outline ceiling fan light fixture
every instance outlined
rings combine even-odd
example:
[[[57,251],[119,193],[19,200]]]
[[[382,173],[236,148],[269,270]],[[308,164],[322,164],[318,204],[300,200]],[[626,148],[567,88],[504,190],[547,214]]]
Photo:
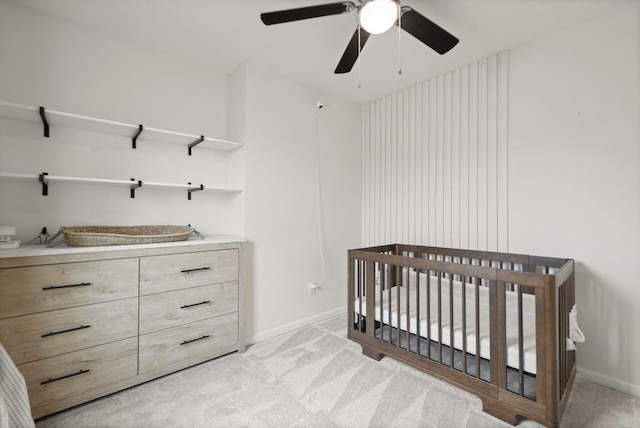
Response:
[[[380,34],[385,32],[391,28],[398,19],[398,3],[394,0],[371,0],[363,5],[358,12],[359,25],[366,31],[371,34]]]

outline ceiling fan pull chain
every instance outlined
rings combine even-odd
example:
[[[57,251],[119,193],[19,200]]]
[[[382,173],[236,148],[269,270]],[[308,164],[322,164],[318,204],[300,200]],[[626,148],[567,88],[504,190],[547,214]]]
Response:
[[[401,57],[401,42],[402,24],[402,11],[400,6],[398,3],[398,74],[400,75],[402,74]]]

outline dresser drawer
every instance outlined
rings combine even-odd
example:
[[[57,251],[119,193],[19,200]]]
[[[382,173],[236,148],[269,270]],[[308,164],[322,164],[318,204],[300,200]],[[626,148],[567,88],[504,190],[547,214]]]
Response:
[[[160,292],[230,281],[238,281],[238,249],[223,250],[145,257],[140,257],[140,295],[152,294]]]
[[[137,338],[132,338],[82,350],[20,365],[17,366],[25,378],[32,408],[41,406],[73,396],[81,395],[94,389],[137,375]]]
[[[138,296],[138,258],[124,259],[61,264],[0,269],[0,318],[29,314],[45,311]]]
[[[238,348],[231,348],[238,343],[238,313],[234,312],[205,320],[192,323],[173,328],[146,334],[140,336],[139,363],[140,374],[183,361],[185,362],[185,367],[189,365],[188,359],[206,354],[214,358]]]
[[[140,298],[140,330],[141,334],[197,321],[232,312],[238,311],[238,282],[225,282],[216,284],[142,296]]]
[[[138,336],[138,298],[131,298],[123,300],[102,303],[4,319],[0,319],[0,340],[16,364],[19,364],[131,337]]]

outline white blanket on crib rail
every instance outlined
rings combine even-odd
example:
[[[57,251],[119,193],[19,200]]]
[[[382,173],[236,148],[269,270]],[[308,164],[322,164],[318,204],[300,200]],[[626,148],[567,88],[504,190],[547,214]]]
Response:
[[[427,320],[427,276],[420,273],[419,293],[416,292],[415,275],[410,279],[411,287],[392,287],[383,291],[376,285],[375,309],[374,316],[376,320],[405,331],[407,330],[407,297],[409,301],[409,331],[414,334],[418,334],[418,318],[421,336],[426,338],[428,330],[430,339],[449,346],[451,341],[450,302],[450,280],[442,278],[441,283],[441,327],[438,323],[438,294],[437,279],[434,275],[430,277],[430,321]],[[453,318],[454,348],[463,350],[463,336],[466,336],[466,347],[467,352],[476,355],[476,310],[475,285],[465,283],[466,297],[466,318],[465,335],[462,328],[462,282],[453,280]],[[535,296],[523,294],[523,328],[524,372],[536,374]],[[517,292],[506,291],[507,349],[507,366],[519,369],[518,322],[518,313]],[[480,354],[482,358],[490,359],[490,327],[488,287],[479,287],[479,324]],[[366,298],[362,298],[362,315],[366,316]],[[400,292],[400,321],[398,326],[398,288]],[[359,314],[360,304],[356,298],[355,312]],[[416,301],[419,295],[419,316]],[[442,340],[440,340],[440,327],[442,331]],[[382,301],[382,316],[380,307]]]
[[[30,408],[28,396],[24,379],[3,347],[0,342],[0,427],[11,427],[28,428],[35,427]]]
[[[567,350],[577,350],[575,343],[578,342],[585,342],[585,337],[583,333],[578,324],[577,317],[578,316],[577,311],[576,305],[574,304],[569,314],[569,337],[566,338]]]

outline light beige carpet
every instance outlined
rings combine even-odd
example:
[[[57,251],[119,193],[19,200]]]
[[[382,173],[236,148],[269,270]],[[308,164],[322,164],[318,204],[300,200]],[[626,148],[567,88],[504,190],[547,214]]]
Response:
[[[346,339],[346,318],[340,317],[324,322],[307,326],[252,346],[244,354],[232,354],[60,413],[38,421],[37,428],[70,427],[156,428],[177,427],[400,427],[505,427],[509,425],[482,412],[480,399],[389,358],[377,362],[361,354],[361,347]],[[577,379],[562,423],[562,427],[640,427],[640,399]],[[535,422],[522,421],[520,427],[539,427]]]

